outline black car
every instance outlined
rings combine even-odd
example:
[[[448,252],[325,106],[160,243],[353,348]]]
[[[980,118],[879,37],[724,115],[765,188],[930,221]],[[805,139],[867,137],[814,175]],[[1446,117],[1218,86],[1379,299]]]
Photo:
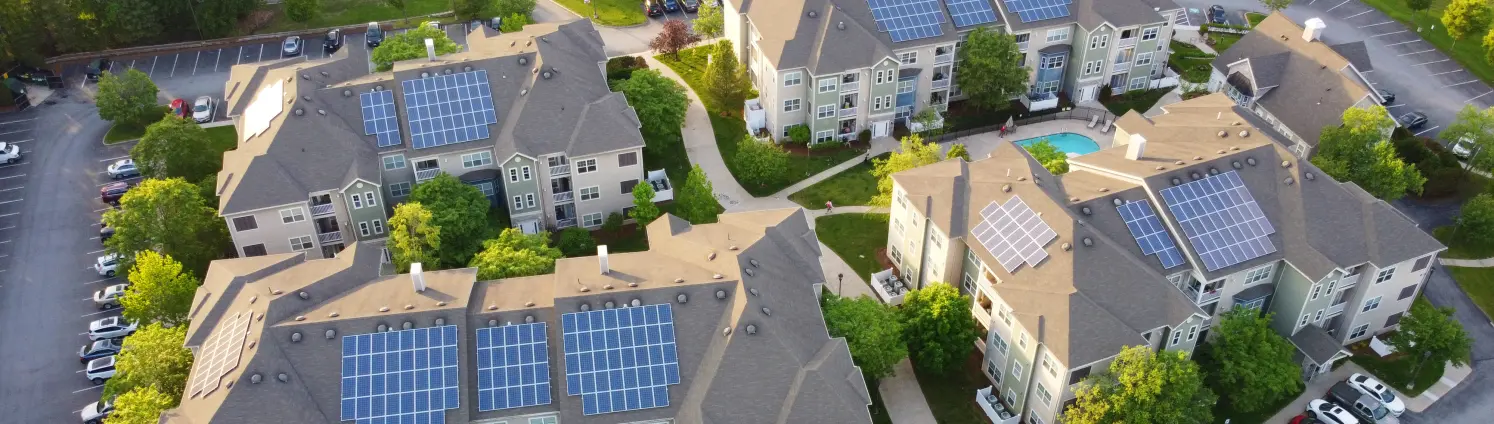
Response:
[[[495,31],[501,31],[501,26],[502,18],[498,17],[493,17],[487,21],[488,26]]]
[[[1378,93],[1382,99],[1381,104],[1386,105],[1390,104],[1394,102],[1396,97],[1394,93],[1386,90],[1381,89],[1377,89]]]
[[[1408,129],[1414,130],[1422,127],[1426,125],[1428,121],[1427,115],[1421,112],[1417,111],[1401,115],[1398,119],[1401,125]]]
[[[102,74],[109,71],[112,63],[108,58],[98,58],[89,64],[85,73],[85,76],[88,81],[98,81]]]
[[[121,349],[121,343],[115,339],[102,339],[83,346],[79,351],[80,362],[84,363],[97,358],[105,357],[117,354]]]
[[[699,0],[679,0],[684,11],[693,13],[698,11],[700,4]]]
[[[680,10],[678,2],[675,0],[663,0],[664,9],[668,12],[675,12]]]
[[[648,0],[643,3],[643,9],[648,17],[656,17],[663,16],[665,12],[664,8],[659,2],[663,0]]]
[[[1212,5],[1209,9],[1209,21],[1214,24],[1226,24],[1226,13],[1224,8],[1219,5]]]
[[[46,85],[48,82],[48,78],[54,76],[53,72],[49,70],[36,68],[24,65],[19,65],[10,71],[9,73],[19,79],[27,83],[39,85]]]
[[[101,244],[105,242],[113,236],[115,232],[113,228],[101,223],[101,228],[99,233],[99,237]]]
[[[323,42],[323,48],[325,53],[329,54],[334,53],[341,48],[343,43],[342,36],[340,29],[332,29],[327,34]]]
[[[367,46],[370,48],[378,47],[382,42],[384,38],[384,32],[377,22],[369,22],[367,31],[365,33],[365,38]]]

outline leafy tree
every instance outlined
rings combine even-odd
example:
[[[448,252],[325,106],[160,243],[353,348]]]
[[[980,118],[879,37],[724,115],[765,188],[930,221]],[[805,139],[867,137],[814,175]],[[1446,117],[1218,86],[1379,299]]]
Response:
[[[1424,365],[1450,363],[1456,366],[1467,366],[1471,359],[1472,340],[1457,320],[1453,318],[1454,309],[1450,307],[1437,308],[1426,303],[1413,303],[1410,313],[1400,320],[1398,331],[1390,337],[1389,343],[1399,352],[1405,353],[1409,358],[1414,358],[1416,365],[1411,375],[1418,375]]]
[[[1287,8],[1293,3],[1293,0],[1260,0],[1261,4],[1268,10],[1272,12],[1278,12]]]
[[[984,27],[979,27],[970,33],[964,46],[957,52],[961,61],[960,72],[955,74],[955,81],[972,104],[980,108],[1000,110],[1008,107],[1012,98],[1026,92],[1029,70],[1023,67],[1020,59],[1023,55],[1018,50],[1014,36]]]
[[[156,322],[173,326],[185,323],[199,282],[190,271],[185,271],[180,263],[171,258],[152,251],[146,250],[137,253],[128,279],[131,283],[120,302],[123,307],[123,316],[132,321],[142,323]]]
[[[1077,390],[1077,401],[1064,412],[1065,424],[1099,424],[1122,423],[1185,424],[1213,422],[1212,408],[1218,397],[1203,386],[1203,378],[1196,364],[1188,360],[1186,352],[1164,350],[1158,353],[1145,346],[1133,346],[1122,349],[1105,373],[1090,376]]]
[[[720,210],[719,204],[715,197],[712,185],[699,165],[694,165],[683,184],[675,187],[675,203],[674,214],[694,224],[715,223]]]
[[[501,20],[499,30],[504,33],[509,33],[521,31],[523,27],[531,23],[527,15],[515,14],[511,14]]]
[[[431,38],[434,42],[437,55],[446,55],[461,51],[461,46],[457,44],[448,37],[444,30],[430,27],[426,21],[402,33],[389,36],[377,47],[372,52],[371,61],[376,64],[376,70],[381,72],[391,70],[394,62],[425,57],[427,53],[423,39]]]
[[[56,50],[60,52],[75,52],[96,50],[105,47],[105,38],[100,35],[104,26],[98,14],[92,9],[93,3],[77,1],[42,1],[19,3],[32,7],[36,15],[27,21],[39,22],[56,45]],[[5,33],[14,33],[14,27],[6,27]],[[18,3],[9,3],[10,6]]]
[[[621,228],[625,219],[624,215],[620,212],[612,212],[606,218],[602,226],[602,230],[615,235]]]
[[[704,80],[706,94],[716,105],[725,107],[733,105],[741,105],[752,88],[744,66],[739,66],[730,41],[722,40],[713,46],[710,62],[705,71]]]
[[[1392,201],[1405,195],[1407,191],[1420,193],[1426,180],[1414,166],[1409,165],[1396,156],[1394,145],[1387,140],[1395,125],[1382,105],[1369,108],[1350,108],[1343,113],[1343,125],[1325,127],[1320,137],[1317,154],[1310,161],[1336,180],[1354,182],[1369,193],[1387,201]]]
[[[596,253],[597,244],[591,233],[583,228],[577,227],[569,227],[561,231],[557,245],[560,251],[567,257],[576,257],[592,255]]]
[[[395,206],[393,215],[389,218],[390,234],[389,252],[398,272],[408,272],[411,263],[433,264],[442,243],[442,229],[432,223],[434,214],[417,202],[411,201]]]
[[[788,153],[778,146],[770,142],[762,142],[749,137],[744,137],[738,144],[737,154],[733,158],[732,171],[744,184],[762,187],[769,185],[781,180],[787,171],[788,165]]]
[[[217,0],[210,2],[200,2],[187,12],[196,12],[195,22],[200,30],[200,36],[209,39],[227,37],[237,30],[239,19],[246,17],[261,5],[259,0]]]
[[[221,167],[221,154],[211,145],[209,136],[203,128],[189,119],[171,116],[166,116],[159,121],[148,126],[145,133],[136,145],[130,149],[130,154],[143,175],[150,178],[170,178],[179,177],[192,181],[198,181],[209,175],[215,175]]]
[[[890,153],[889,157],[885,159],[873,159],[873,174],[878,180],[877,186],[879,194],[873,197],[870,204],[884,206],[890,205],[893,186],[892,175],[899,172],[938,162],[940,158],[938,145],[933,143],[924,143],[921,137],[915,134],[902,138],[899,150]]]
[[[668,54],[678,60],[678,52],[701,41],[700,36],[691,31],[688,25],[682,20],[667,20],[659,33],[649,44],[650,48],[664,54]]]
[[[319,0],[284,0],[284,7],[286,15],[293,21],[298,22],[306,22],[318,16],[320,12]]]
[[[462,182],[449,174],[441,173],[434,178],[416,186],[408,199],[421,204],[433,214],[430,224],[441,229],[441,243],[437,252],[438,264],[427,264],[428,269],[461,267],[468,263],[473,255],[482,248],[483,241],[489,237],[488,214],[492,202],[476,187]]]
[[[1486,0],[1452,0],[1445,8],[1441,21],[1449,35],[1454,41],[1453,45],[1454,49],[1457,41],[1462,39],[1469,35],[1484,31],[1488,27],[1491,17],[1491,10]]]
[[[1455,120],[1444,130],[1439,134],[1439,138],[1450,141],[1466,140],[1473,143],[1473,149],[1481,151],[1494,148],[1494,108],[1479,109],[1471,105],[1465,105],[1456,115]],[[1494,156],[1479,154],[1471,159],[1471,165],[1480,169],[1489,169],[1494,168]]]
[[[509,16],[517,14],[523,16],[527,20],[532,14],[536,6],[536,0],[496,0],[494,8],[498,16]]]
[[[117,356],[117,374],[106,382],[104,389],[104,398],[126,393],[137,388],[153,387],[169,397],[172,405],[177,405],[185,388],[193,361],[192,353],[184,346],[187,326],[164,327],[159,323],[151,323],[141,327],[138,331],[125,339],[121,351]]]
[[[53,45],[43,40],[47,35],[41,23],[34,21],[35,7],[28,3],[14,2],[8,2],[4,8],[0,8],[0,27],[5,30],[0,32],[0,63],[11,64],[19,63],[32,64],[42,64],[45,59],[44,51],[53,50]]]
[[[548,245],[549,233],[524,234],[520,229],[508,228],[502,231],[497,238],[484,241],[484,249],[472,258],[469,266],[478,268],[478,279],[486,280],[546,274],[553,271],[555,260],[562,256],[561,251]]]
[[[1430,8],[1433,0],[1405,0],[1407,7],[1414,12],[1425,11]]]
[[[960,143],[951,144],[950,150],[946,154],[946,159],[960,158],[966,161],[970,161],[970,155],[964,144]]]
[[[936,282],[919,289],[911,291],[905,296],[900,313],[904,325],[903,338],[906,342],[908,351],[915,363],[925,370],[943,373],[959,368],[974,346],[973,340],[980,336],[970,308],[971,298],[960,293],[953,286],[940,282]]]
[[[1481,244],[1487,244],[1494,239],[1494,195],[1484,193],[1476,196],[1464,204],[1457,219],[1456,233],[1460,239],[1475,242]]]
[[[218,217],[215,207],[207,203],[196,185],[180,178],[164,179],[146,179],[126,193],[120,201],[120,208],[104,212],[103,221],[115,230],[115,235],[105,242],[106,252],[119,255],[119,270],[133,270],[137,252],[152,251],[179,261],[192,275],[203,275],[211,261],[218,258],[231,243],[224,220]]]
[[[696,18],[692,22],[693,31],[705,38],[714,38],[721,37],[724,32],[724,15],[722,9],[713,1],[703,1],[698,9]]]
[[[114,412],[108,416],[108,423],[113,424],[155,424],[159,422],[161,413],[168,409],[175,407],[178,403],[169,396],[152,386],[134,388],[122,394],[114,400]]]
[[[120,124],[142,126],[159,119],[165,114],[157,102],[158,89],[146,74],[135,69],[130,69],[121,76],[116,76],[109,72],[104,72],[100,77],[96,101],[101,118]]]
[[[802,124],[797,124],[789,127],[788,132],[788,138],[787,142],[803,145],[808,143],[811,137],[809,126]]]
[[[1222,315],[1210,352],[1219,366],[1216,378],[1220,380],[1220,387],[1228,387],[1226,395],[1235,409],[1244,412],[1256,411],[1276,404],[1279,399],[1296,394],[1301,388],[1300,368],[1293,359],[1295,347],[1271,328],[1269,315],[1264,316],[1255,308],[1236,307]]]
[[[853,360],[868,378],[876,379],[891,375],[895,365],[908,355],[908,349],[902,340],[903,328],[897,310],[869,297],[864,296],[851,298],[828,294],[823,299],[824,318],[831,337],[846,337]]]
[[[642,131],[646,134],[659,135],[672,133],[683,126],[689,99],[683,87],[678,83],[655,70],[647,69],[638,69],[633,72],[630,78],[619,83],[617,89],[624,94],[631,106],[633,106],[642,124]],[[645,141],[658,137],[645,137]]]
[[[661,214],[660,210],[652,200],[656,194],[649,182],[642,182],[635,185],[632,191],[634,208],[630,211],[630,217],[634,219],[640,229],[649,224]]]
[[[122,46],[129,46],[158,39],[164,31],[159,11],[155,2],[148,0],[115,0],[103,4],[101,14],[105,27],[110,29],[107,33],[115,45]]]
[[[1024,147],[1035,160],[1051,173],[1058,175],[1066,173],[1069,169],[1067,161],[1067,156],[1064,152],[1060,150],[1046,138],[1042,138],[1039,142],[1028,145]]]
[[[1484,37],[1482,41],[1482,45],[1484,48],[1485,60],[1494,64],[1494,30],[1490,30]]]

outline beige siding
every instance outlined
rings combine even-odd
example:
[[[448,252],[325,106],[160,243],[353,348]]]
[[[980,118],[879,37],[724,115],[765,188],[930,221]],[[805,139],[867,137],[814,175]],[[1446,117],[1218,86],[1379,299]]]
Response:
[[[316,242],[315,228],[306,202],[303,202],[249,212],[224,216],[236,249],[239,255],[244,255],[244,247],[263,243],[267,254],[276,254],[293,252],[289,240],[294,237],[310,236],[315,246]],[[300,208],[306,219],[301,221],[287,224],[282,221],[279,211],[287,208]],[[256,230],[238,231],[233,224],[233,219],[247,215],[254,216],[257,226]],[[314,247],[309,252],[310,257],[317,258],[321,256],[320,251]]]
[[[571,158],[572,165],[585,160],[596,160],[597,171],[582,173],[573,171],[572,182],[576,195],[575,206],[578,225],[584,226],[586,215],[599,214],[603,221],[610,214],[632,206],[632,192],[625,193],[621,191],[621,182],[635,180],[639,183],[646,183],[643,179],[645,174],[642,164],[642,150],[638,148]],[[580,190],[596,186],[600,197],[594,200],[581,200]],[[635,164],[624,167],[619,165],[619,155],[631,154],[636,157]],[[553,216],[553,211],[547,211],[547,215]],[[673,182],[679,184],[684,182]]]

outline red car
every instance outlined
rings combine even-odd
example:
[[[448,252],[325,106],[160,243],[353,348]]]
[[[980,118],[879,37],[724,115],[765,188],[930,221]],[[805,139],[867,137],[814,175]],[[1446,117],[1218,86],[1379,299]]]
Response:
[[[115,182],[103,186],[100,190],[101,200],[106,203],[113,204],[117,204],[122,196],[130,189],[130,185],[126,182]]]
[[[178,116],[184,118],[191,118],[191,111],[184,99],[175,99],[170,103],[171,113],[174,116]]]

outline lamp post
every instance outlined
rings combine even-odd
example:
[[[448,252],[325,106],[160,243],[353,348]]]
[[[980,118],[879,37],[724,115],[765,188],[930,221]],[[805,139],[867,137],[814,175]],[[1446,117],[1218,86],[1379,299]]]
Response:
[[[838,277],[838,283],[837,296],[843,296],[843,286],[844,274],[839,272]]]

